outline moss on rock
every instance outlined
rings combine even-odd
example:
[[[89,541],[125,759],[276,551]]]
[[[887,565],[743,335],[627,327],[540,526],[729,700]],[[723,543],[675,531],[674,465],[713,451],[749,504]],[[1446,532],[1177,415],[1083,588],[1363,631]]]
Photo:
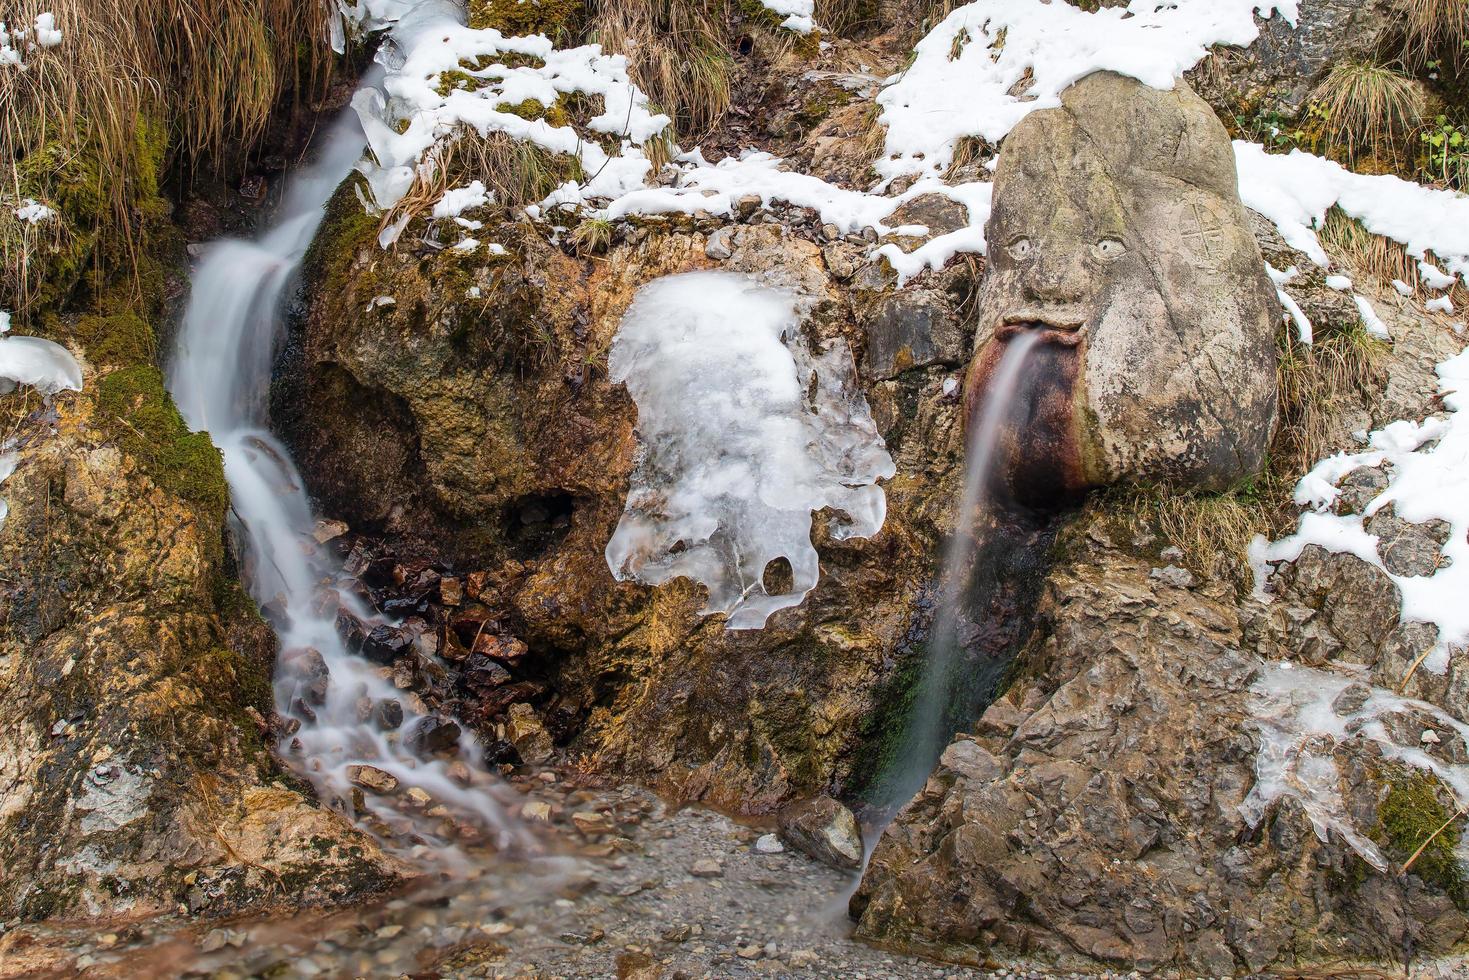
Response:
[[[165,389],[162,373],[152,365],[138,364],[108,374],[98,381],[98,413],[125,451],[137,458],[157,484],[204,509],[221,524],[229,498],[222,457],[207,433],[191,433]]]
[[[1461,907],[1469,906],[1469,883],[1456,855],[1460,834],[1456,811],[1443,798],[1453,799],[1441,786],[1436,776],[1423,772],[1415,771],[1390,778],[1387,794],[1378,808],[1379,839],[1392,858],[1405,863],[1422,847],[1410,871],[1428,884],[1445,892]]]
[[[576,38],[587,18],[587,5],[585,0],[471,0],[468,12],[469,26],[476,29],[492,28],[512,36],[542,34],[559,43]]]

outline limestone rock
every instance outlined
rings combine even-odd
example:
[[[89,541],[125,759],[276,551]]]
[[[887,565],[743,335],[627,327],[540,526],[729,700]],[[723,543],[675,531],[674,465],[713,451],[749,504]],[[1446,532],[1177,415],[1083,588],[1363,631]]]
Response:
[[[1254,826],[1238,809],[1255,782],[1256,737],[1251,723],[1250,690],[1262,661],[1251,652],[1234,590],[1214,582],[1183,593],[1150,576],[1150,561],[1109,544],[1097,525],[1106,515],[1092,512],[1067,534],[1015,683],[975,727],[951,743],[926,786],[881,836],[853,904],[860,938],[975,965],[1045,963],[1048,970],[1113,968],[1224,976],[1391,957],[1402,947],[1441,957],[1469,938],[1469,918],[1441,885],[1373,869],[1335,832],[1322,841],[1300,804],[1283,798]],[[1378,834],[1379,809],[1398,779],[1369,742],[1347,739],[1334,747],[1341,792],[1360,827]],[[1431,724],[1418,716],[1401,718],[1400,744],[1417,745]],[[1344,710],[1366,690],[1348,687],[1339,700]],[[1391,633],[1393,616],[1377,634]]]
[[[854,816],[848,808],[830,797],[820,796],[788,806],[778,813],[780,838],[789,845],[818,860],[837,868],[852,869],[860,867],[864,851],[860,831]]]
[[[548,761],[554,753],[554,744],[544,725],[532,706],[524,703],[510,705],[506,727],[506,736],[524,761],[533,765],[540,765]]]
[[[1062,93],[1062,107],[1032,113],[1011,132],[994,181],[994,207],[985,232],[991,247],[977,315],[976,352],[965,387],[972,414],[1009,343],[1026,332],[1041,338],[1025,373],[1035,407],[1029,419],[1016,419],[1005,475],[1020,500],[1036,500],[1124,480],[1166,480],[1221,490],[1258,470],[1274,427],[1276,299],[1238,193],[1232,149],[1227,134],[1208,106],[1183,83],[1164,93],[1110,72],[1086,76]]]
[[[140,916],[186,908],[195,914],[228,915],[287,902],[308,904],[361,897],[400,881],[406,870],[338,816],[295,789],[283,788],[261,728],[283,730],[272,714],[270,679],[277,648],[273,636],[226,569],[223,509],[192,503],[161,487],[108,434],[96,415],[97,376],[88,373],[85,390],[17,422],[22,458],[3,489],[10,509],[0,541],[0,890],[0,918]],[[316,650],[287,651],[285,667],[308,683],[327,683],[326,667]],[[303,883],[284,897],[273,880],[283,875]]]

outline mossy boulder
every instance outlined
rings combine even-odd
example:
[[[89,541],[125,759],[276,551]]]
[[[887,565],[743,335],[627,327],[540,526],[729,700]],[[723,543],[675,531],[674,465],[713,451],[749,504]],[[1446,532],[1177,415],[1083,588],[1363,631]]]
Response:
[[[188,434],[164,395],[157,369],[142,366],[86,376],[84,392],[59,396],[50,410],[42,406],[19,421],[20,461],[3,489],[10,508],[0,539],[0,871],[0,916],[22,918],[140,916],[185,907],[201,915],[227,914],[281,902],[314,903],[359,896],[391,884],[402,872],[369,841],[289,782],[270,755],[266,736],[276,641],[225,563],[223,481],[218,454],[205,434]],[[297,892],[282,894],[277,883],[290,872],[307,871]],[[334,842],[326,856],[310,843],[314,837]]]

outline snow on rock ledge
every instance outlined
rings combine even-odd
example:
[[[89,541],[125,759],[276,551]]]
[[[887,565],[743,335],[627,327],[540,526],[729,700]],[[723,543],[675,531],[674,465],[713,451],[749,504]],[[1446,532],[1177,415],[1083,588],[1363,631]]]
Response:
[[[705,584],[710,594],[704,613],[727,613],[729,629],[761,629],[772,612],[799,604],[819,580],[818,556],[810,540],[812,512],[828,506],[847,515],[832,522],[837,539],[872,536],[883,524],[887,501],[876,481],[894,476],[895,468],[856,383],[849,349],[838,341],[824,354],[812,351],[798,333],[795,297],[734,273],[700,272],[662,278],[641,289],[623,320],[609,358],[612,379],[626,384],[638,407],[642,455],[633,474],[624,514],[605,552],[615,577],[657,585],[681,575]],[[790,592],[768,595],[761,579],[768,564],[783,556],[789,561],[794,578]]]

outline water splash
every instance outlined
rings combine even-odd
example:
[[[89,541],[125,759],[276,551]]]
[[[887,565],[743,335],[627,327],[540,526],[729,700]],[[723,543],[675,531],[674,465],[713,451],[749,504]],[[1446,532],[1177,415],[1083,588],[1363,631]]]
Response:
[[[314,786],[322,800],[356,817],[363,827],[400,852],[452,862],[463,855],[454,840],[487,836],[497,848],[529,848],[532,839],[510,815],[509,801],[517,797],[481,764],[482,752],[473,737],[423,713],[379,668],[352,652],[338,630],[339,615],[369,628],[397,625],[366,607],[336,559],[311,536],[316,522],[301,478],[286,448],[269,432],[268,397],[274,355],[281,332],[281,300],[322,221],[327,201],[361,158],[366,138],[353,111],[345,111],[325,138],[316,161],[293,178],[273,226],[253,241],[223,240],[208,247],[197,270],[168,377],[170,391],[191,429],[207,430],[222,451],[232,506],[231,524],[242,550],[248,588],[277,631],[282,651],[275,678],[276,712],[299,725],[281,757]],[[436,724],[457,759],[412,750],[413,734]],[[372,773],[383,792],[362,792],[363,772],[356,766],[368,766],[387,774],[396,786]],[[401,709],[401,724],[385,722],[381,707],[391,702]]]

